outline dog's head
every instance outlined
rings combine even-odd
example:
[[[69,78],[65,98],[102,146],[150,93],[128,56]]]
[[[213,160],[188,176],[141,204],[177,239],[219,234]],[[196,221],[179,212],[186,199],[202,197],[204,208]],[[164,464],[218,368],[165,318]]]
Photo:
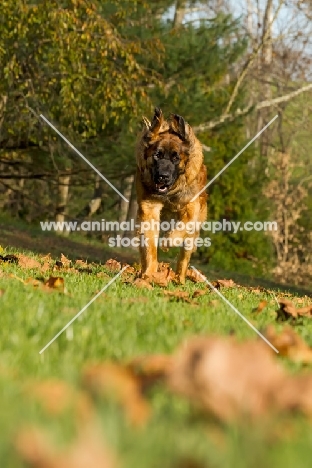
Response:
[[[152,123],[145,119],[144,120],[145,127],[142,138],[144,155],[143,158],[146,164],[145,170],[143,176],[143,180],[156,195],[164,195],[168,193],[178,179],[180,175],[185,172],[185,168],[189,160],[191,150],[195,137],[191,128],[180,115],[172,114],[169,121],[165,120],[161,110],[156,108]]]

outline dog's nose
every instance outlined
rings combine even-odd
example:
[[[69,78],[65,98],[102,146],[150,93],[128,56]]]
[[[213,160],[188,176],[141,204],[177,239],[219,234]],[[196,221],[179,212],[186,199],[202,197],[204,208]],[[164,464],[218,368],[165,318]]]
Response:
[[[170,174],[168,173],[162,173],[161,175],[160,173],[158,178],[160,182],[164,182],[168,180],[169,180]]]

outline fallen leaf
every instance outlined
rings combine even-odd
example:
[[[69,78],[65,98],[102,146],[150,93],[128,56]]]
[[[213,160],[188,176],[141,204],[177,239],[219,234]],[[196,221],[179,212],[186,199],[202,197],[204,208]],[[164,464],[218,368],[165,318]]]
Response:
[[[50,288],[57,289],[63,292],[64,292],[64,278],[60,277],[52,277],[52,276],[46,281],[45,285]]]
[[[21,254],[20,254],[16,257],[18,257],[18,263],[21,268],[30,269],[41,269],[41,264],[36,260],[25,255]]]
[[[264,332],[265,337],[269,340],[272,345],[278,350],[281,356],[285,356],[293,361],[302,363],[307,364],[312,362],[312,350],[296,332],[289,326],[284,327],[282,331],[279,334],[272,325],[269,325]]]
[[[109,270],[115,272],[116,270],[116,272],[121,270],[121,263],[114,259],[111,259],[107,260],[104,266]]]
[[[205,283],[205,275],[200,271],[199,270],[197,271],[193,269],[187,269],[186,278],[194,282],[195,283]]]
[[[5,291],[4,289],[0,289],[0,297],[2,297],[4,295]]]
[[[175,279],[175,273],[172,268],[171,268],[169,263],[161,262],[158,265],[158,272],[164,274],[168,281],[168,283]]]
[[[169,291],[165,290],[164,292],[163,290],[163,294],[167,296],[177,300],[178,301],[183,301],[189,303],[194,304],[196,303],[189,298],[189,293],[186,291],[177,290],[175,291]]]
[[[228,338],[218,337],[194,337],[180,347],[173,357],[171,369],[168,378],[168,384],[173,392],[183,395],[224,421],[230,421],[247,414],[254,417],[261,416],[270,409],[281,385],[285,377],[285,372],[272,355],[272,351],[265,343],[258,341],[238,342],[232,337]]]
[[[101,396],[110,397],[116,400],[123,407],[130,422],[136,426],[141,426],[145,424],[150,414],[150,407],[146,400],[143,398],[140,380],[127,368],[118,364],[108,363],[89,365],[83,372],[82,380],[84,387],[91,391],[94,396]]]
[[[64,381],[55,379],[43,380],[45,381],[27,383],[25,387],[25,391],[28,396],[36,400],[40,403],[47,413],[56,416],[63,414],[71,407],[81,420],[85,422],[94,416],[94,412],[93,405],[87,394],[79,390],[76,390]]]
[[[139,379],[141,387],[143,391],[150,387],[150,386],[160,382],[164,382],[171,368],[172,362],[172,356],[162,354],[158,355],[143,356],[132,359],[127,365],[127,368]]]
[[[163,287],[167,287],[170,281],[170,278],[168,278],[168,271],[164,270],[159,272],[158,272],[150,274],[151,275],[143,275],[142,279],[146,281],[157,285]]]
[[[53,268],[54,264],[54,263],[53,259],[52,259],[50,254],[48,254],[44,256],[39,257],[42,264],[41,268],[41,272],[44,273],[48,271],[48,270]]]
[[[288,320],[289,318],[296,319],[299,317],[312,317],[312,306],[309,306],[301,308],[296,308],[294,304],[290,301],[286,299],[278,299],[278,302],[280,306],[280,308],[277,312],[277,320]]]
[[[259,313],[267,306],[268,302],[266,300],[262,300],[254,310],[253,308],[253,312],[258,313]]]
[[[127,268],[123,271],[122,276],[125,274],[131,275],[135,275],[137,273],[135,269],[131,266],[129,264],[125,263],[126,264],[122,264],[122,268],[126,267]]]
[[[43,284],[40,280],[33,278],[27,278],[24,282],[24,284],[30,285],[37,288],[38,287],[42,286]]]
[[[62,252],[61,256],[61,260],[60,260],[62,264],[63,267],[65,268],[69,268],[71,264],[71,262]]]
[[[204,289],[206,290],[195,290],[193,293],[192,297],[195,298],[205,295],[208,293],[208,289]]]
[[[108,274],[104,272],[99,272],[95,275],[99,278],[110,278]]]
[[[231,288],[237,286],[233,280],[232,279],[228,280],[224,279],[225,280],[217,280],[217,284],[221,287]]]
[[[90,268],[89,267],[88,263],[82,260],[79,259],[75,261],[75,266],[78,268],[82,268],[82,269],[86,268]]]
[[[149,289],[149,290],[153,289],[152,285],[147,281],[141,278],[137,278],[132,284],[138,288],[143,289]]]
[[[100,430],[97,426],[88,424],[79,430],[78,435],[71,445],[63,450],[58,450],[48,437],[48,436],[42,428],[31,426],[27,426],[19,430],[15,438],[14,445],[18,454],[28,466],[35,468],[112,468],[116,466],[114,458],[108,450],[103,442],[103,436]]]

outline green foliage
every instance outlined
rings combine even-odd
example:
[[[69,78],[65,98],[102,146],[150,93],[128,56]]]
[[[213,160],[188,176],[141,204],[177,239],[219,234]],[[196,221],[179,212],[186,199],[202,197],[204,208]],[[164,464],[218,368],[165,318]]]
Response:
[[[87,203],[93,191],[94,173],[38,116],[41,112],[83,152],[104,175],[121,189],[122,178],[135,172],[134,144],[136,132],[139,128],[139,117],[143,114],[151,115],[154,105],[160,105],[166,114],[173,112],[183,115],[192,126],[218,118],[225,108],[233,88],[232,71],[246,49],[246,40],[239,35],[239,23],[227,15],[219,15],[211,19],[173,27],[172,21],[165,19],[174,2],[166,1],[145,3],[132,0],[106,1],[67,0],[60,3],[54,0],[30,3],[19,0],[6,0],[0,6],[0,59],[3,66],[0,72],[0,93],[8,98],[4,108],[1,138],[2,156],[9,161],[23,160],[26,173],[36,174],[48,182],[48,189],[44,195],[35,183],[27,182],[28,191],[35,196],[40,192],[40,202],[45,208],[32,210],[32,220],[42,216],[43,212],[50,215],[59,173],[71,171],[69,214],[75,216],[82,208],[78,203]],[[225,218],[233,220],[256,217],[257,200],[251,196],[255,188],[246,163],[254,156],[249,149],[209,189],[209,218],[215,220]],[[205,154],[209,177],[213,177],[246,143],[242,121],[237,121],[198,135],[201,141],[212,149]],[[267,249],[263,236],[240,232],[238,235],[219,235],[214,238],[212,247],[201,251],[202,258],[236,268],[236,258],[262,255]],[[105,217],[117,212],[120,201],[118,195],[107,186],[100,216]],[[241,91],[235,102],[237,108],[245,103],[245,90]],[[19,148],[18,153],[12,151],[13,146]],[[22,212],[26,215],[30,211],[26,207]]]

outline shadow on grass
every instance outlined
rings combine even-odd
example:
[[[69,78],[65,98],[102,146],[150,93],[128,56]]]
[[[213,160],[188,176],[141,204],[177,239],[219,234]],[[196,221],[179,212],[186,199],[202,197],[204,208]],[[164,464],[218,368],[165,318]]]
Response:
[[[114,258],[121,262],[131,263],[140,261],[137,249],[121,248],[111,248],[99,241],[93,240],[88,240],[85,236],[78,237],[76,234],[69,237],[65,237],[51,232],[42,232],[38,227],[29,225],[13,220],[0,219],[0,245],[3,247],[11,247],[23,250],[28,250],[37,254],[46,254],[50,253],[53,257],[60,257],[61,253],[72,259],[80,259],[87,260],[91,262],[104,263],[110,258]],[[312,291],[305,287],[281,284],[264,278],[259,278],[241,274],[234,272],[212,269],[208,266],[200,263],[194,255],[193,262],[194,266],[199,268],[211,279],[233,279],[237,284],[254,287],[258,286],[290,293],[294,294],[305,295],[312,297]],[[160,252],[159,260],[170,262],[174,268],[175,261]]]
[[[91,262],[104,263],[111,258],[115,258],[122,262],[134,263],[139,261],[137,250],[128,249],[113,249],[104,244],[99,241],[93,240],[91,241],[86,238],[74,236],[67,237],[50,232],[42,232],[39,228],[26,225],[22,225],[18,222],[8,222],[0,220],[0,245],[3,247],[8,247],[31,251],[36,254],[46,254],[50,253],[53,257],[59,257],[62,253],[66,256],[72,259],[80,259],[87,260]]]
[[[213,279],[217,278],[222,279],[232,279],[234,282],[243,286],[256,287],[264,287],[264,288],[277,290],[283,292],[289,292],[292,294],[306,295],[312,297],[312,290],[302,286],[297,286],[285,284],[278,283],[273,281],[269,279],[250,276],[242,274],[235,272],[224,271],[222,270],[210,269],[209,266],[198,263],[198,268],[199,268],[209,277]]]

